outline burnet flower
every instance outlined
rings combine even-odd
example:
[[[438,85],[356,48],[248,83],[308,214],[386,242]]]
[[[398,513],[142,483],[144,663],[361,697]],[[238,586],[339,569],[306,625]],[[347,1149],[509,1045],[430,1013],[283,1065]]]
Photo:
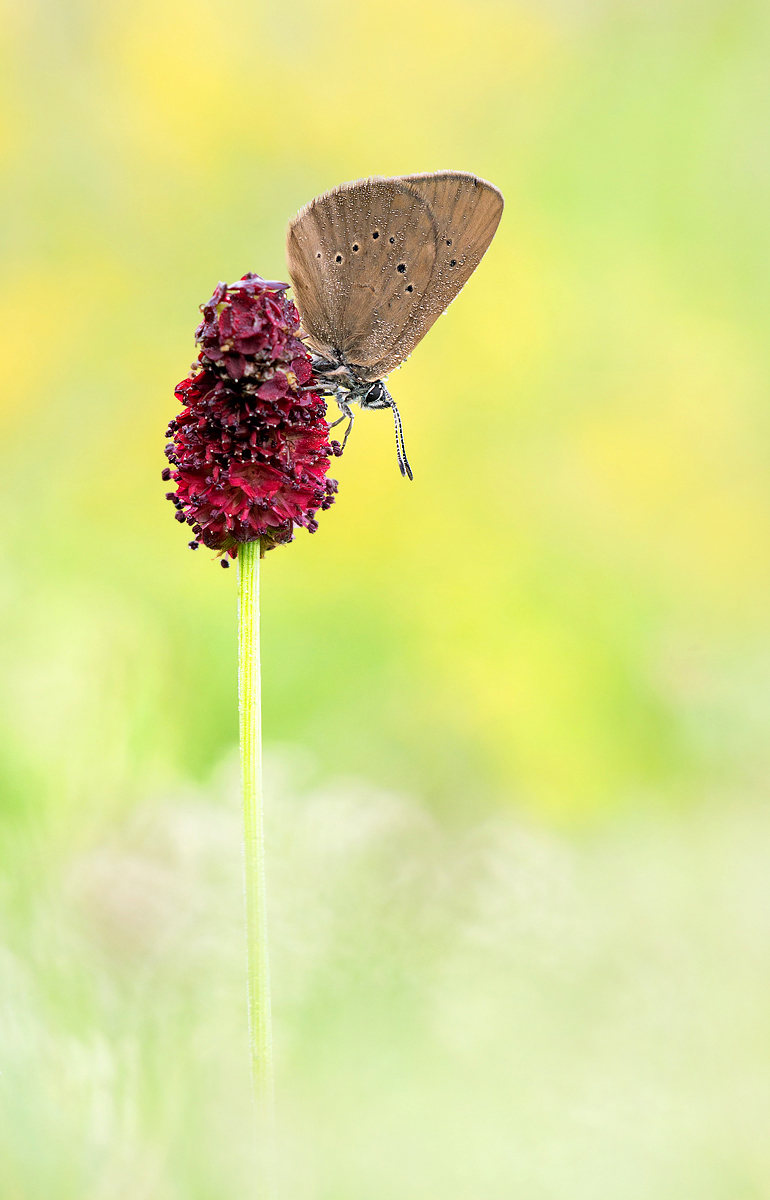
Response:
[[[261,705],[259,635],[259,590],[260,556],[273,546],[291,541],[295,526],[317,531],[316,513],[332,505],[338,484],[327,476],[331,456],[341,454],[340,443],[329,439],[325,402],[321,397],[309,355],[301,339],[298,311],[285,294],[288,285],[249,273],[233,284],[219,283],[210,300],[202,306],[203,319],[195,332],[200,352],[190,374],[175,389],[183,411],[169,423],[163,479],[177,486],[166,495],[176,508],[176,520],[192,527],[194,549],[202,544],[220,552],[223,567],[238,559],[239,710],[244,836],[249,1043],[257,1117],[260,1200],[274,1200],[274,1105],[261,782]]]
[[[194,335],[201,351],[191,373],[174,389],[183,411],[168,425],[166,453],[170,466],[163,470],[163,479],[176,482],[176,491],[167,493],[177,510],[175,519],[190,526],[195,537],[190,546],[202,544],[236,558],[239,544],[259,540],[262,552],[292,540],[295,525],[316,532],[316,512],[330,508],[337,490],[337,481],[327,478],[331,456],[340,453],[339,442],[329,440],[325,402],[317,392],[309,355],[299,337],[299,314],[285,294],[288,285],[249,273],[233,284],[219,283],[210,300],[202,306],[203,318]]]

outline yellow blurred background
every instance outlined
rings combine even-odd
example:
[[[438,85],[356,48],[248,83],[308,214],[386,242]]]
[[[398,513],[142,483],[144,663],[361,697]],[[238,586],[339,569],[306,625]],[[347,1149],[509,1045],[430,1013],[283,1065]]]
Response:
[[[2,1022],[0,1029],[0,1200],[243,1200],[253,1194],[243,1027],[236,793],[235,574],[188,550],[159,478],[174,386],[189,370],[199,303],[247,270],[283,279],[285,222],[306,200],[347,178],[457,168],[491,179],[506,195],[504,221],[481,268],[389,386],[401,409],[415,483],[398,475],[388,413],[362,413],[337,473],[340,497],[317,531],[266,557],[263,572],[264,723],[270,762],[274,970],[285,1196],[298,1200],[755,1200],[770,1196],[768,1026],[761,999],[770,983],[770,823],[764,809],[770,760],[770,518],[768,388],[770,10],[762,0],[294,0],[109,0],[4,0],[0,80],[2,177],[0,647]]]

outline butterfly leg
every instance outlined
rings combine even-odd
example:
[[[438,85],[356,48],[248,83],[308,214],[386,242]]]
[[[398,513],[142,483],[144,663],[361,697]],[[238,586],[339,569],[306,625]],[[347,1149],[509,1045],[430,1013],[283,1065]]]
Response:
[[[335,421],[329,425],[330,429],[334,428],[344,420],[348,419],[348,425],[342,443],[342,450],[344,450],[346,444],[354,421],[354,414],[344,398],[344,393],[338,392],[335,395],[336,402],[341,412],[341,416]]]
[[[342,441],[342,450],[344,450],[353,425],[354,415],[352,411],[348,410],[347,416],[349,417],[349,422]]]

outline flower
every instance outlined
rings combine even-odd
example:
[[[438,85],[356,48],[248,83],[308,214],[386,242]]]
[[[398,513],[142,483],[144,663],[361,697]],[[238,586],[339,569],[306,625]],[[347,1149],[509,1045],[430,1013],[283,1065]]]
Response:
[[[295,306],[285,295],[287,284],[265,280],[250,272],[233,284],[219,283],[211,299],[202,307],[203,319],[195,333],[201,351],[191,373],[174,391],[183,407],[180,415],[168,425],[166,455],[171,465],[163,470],[163,479],[176,482],[176,491],[166,493],[176,508],[176,520],[192,527],[194,549],[201,543],[236,558],[238,544],[259,539],[264,550],[292,540],[295,525],[317,531],[316,511],[330,508],[337,490],[337,481],[326,478],[331,456],[340,453],[339,442],[329,442],[325,403],[317,391],[309,354],[297,336],[300,321]]]

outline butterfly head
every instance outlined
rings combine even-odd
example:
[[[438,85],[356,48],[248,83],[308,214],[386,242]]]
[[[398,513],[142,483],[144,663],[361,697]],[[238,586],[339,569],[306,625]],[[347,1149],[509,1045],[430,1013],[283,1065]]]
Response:
[[[366,385],[366,390],[360,397],[359,402],[362,409],[377,409],[391,407],[393,406],[393,401],[382,380],[377,380]]]

